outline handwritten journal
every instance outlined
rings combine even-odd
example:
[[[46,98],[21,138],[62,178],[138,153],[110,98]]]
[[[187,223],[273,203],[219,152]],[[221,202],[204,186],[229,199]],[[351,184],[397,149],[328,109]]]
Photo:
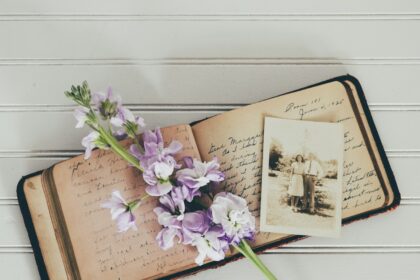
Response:
[[[194,262],[196,251],[180,244],[167,251],[162,251],[154,241],[160,227],[152,210],[158,201],[150,199],[136,210],[138,214],[138,231],[130,231],[118,235],[107,210],[100,207],[112,190],[120,190],[127,199],[134,198],[143,193],[145,185],[140,173],[109,151],[95,150],[91,158],[85,162],[83,155],[59,163],[46,170],[23,177],[18,186],[18,197],[42,278],[58,279],[133,279],[139,275],[146,279],[180,276],[219,264],[210,262],[198,268]],[[344,150],[342,219],[346,223],[394,208],[399,204],[400,197],[396,183],[376,130],[360,85],[356,79],[350,76],[343,76],[297,91],[288,93],[190,124],[177,125],[161,129],[166,142],[177,139],[184,145],[184,150],[177,156],[182,157],[187,155],[207,161],[217,156],[228,179],[218,187],[242,196],[248,201],[250,209],[257,218],[257,225],[260,211],[261,171],[264,117],[269,116],[287,119],[307,120],[323,122],[341,122],[344,128]],[[300,237],[283,234],[259,233],[253,246],[257,252],[295,240]],[[237,258],[238,254],[232,250],[224,262],[228,262]],[[125,145],[131,144],[126,140]]]

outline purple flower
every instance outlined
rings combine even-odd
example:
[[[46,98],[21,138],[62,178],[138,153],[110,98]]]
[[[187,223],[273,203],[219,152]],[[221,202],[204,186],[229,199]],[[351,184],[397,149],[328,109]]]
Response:
[[[183,200],[175,200],[168,194],[160,197],[159,200],[159,206],[154,209],[155,214],[157,215],[159,224],[163,226],[162,230],[158,234],[156,238],[158,244],[162,249],[166,250],[174,246],[174,238],[178,237],[179,242],[181,242],[183,237],[181,229],[182,225],[181,221],[183,220],[184,216],[185,209],[185,205]]]
[[[172,190],[172,192],[176,192],[180,198],[181,196],[182,198],[182,199],[187,201],[190,202],[196,197],[202,196],[201,195],[201,193],[199,189],[191,189],[183,185],[175,187]]]
[[[98,92],[93,93],[92,97],[92,101],[97,108],[99,108],[102,104],[104,102],[108,100],[108,101],[112,103],[117,103],[115,104],[120,105],[122,104],[121,97],[118,95],[114,95],[111,87],[108,87],[107,92],[108,93]]]
[[[168,147],[164,148],[164,143],[160,129],[156,129],[155,131],[146,131],[143,135],[143,139],[145,151],[141,153],[136,145],[130,146],[130,151],[135,157],[139,159],[140,165],[143,169],[143,177],[148,186],[146,189],[147,193],[153,196],[160,196],[166,194],[172,190],[173,185],[170,179],[176,168],[179,168],[173,156],[177,152],[183,147],[178,141],[172,141]]]
[[[206,257],[208,257],[214,261],[218,261],[224,259],[225,253],[228,249],[228,243],[226,240],[224,230],[219,226],[212,226],[212,223],[207,211],[201,210],[198,211],[185,213],[181,222],[180,221],[181,229],[176,233],[182,236],[182,240],[183,244],[191,245],[196,247],[199,254],[195,260],[198,265],[202,265]],[[169,230],[165,232],[166,234]],[[158,237],[162,237],[158,235]]]
[[[75,109],[74,113],[74,117],[75,117],[77,121],[76,128],[82,128],[87,120],[88,119],[87,115],[88,111],[88,109],[84,107],[79,107]]]
[[[143,168],[147,169],[146,168],[152,164],[157,161],[164,161],[166,158],[171,157],[176,153],[182,149],[182,144],[177,141],[172,141],[169,146],[165,148],[163,138],[161,132],[159,128],[154,131],[148,130],[143,133],[143,138],[145,153],[143,154],[138,153],[134,154],[138,157]]]
[[[170,177],[173,173],[176,165],[175,160],[171,159],[167,159],[166,161],[158,161],[144,169],[143,173],[143,177],[148,186],[146,187],[146,191],[149,195],[154,196],[160,196],[166,194],[172,190],[173,186],[170,180]]]
[[[86,136],[82,139],[82,144],[85,148],[85,157],[83,158],[87,159],[90,158],[92,150],[96,147],[97,147],[97,145],[96,141],[99,139],[100,135],[98,132],[94,131],[92,131]]]
[[[174,239],[176,236],[180,240],[182,239],[182,235],[180,230],[172,227],[166,227],[162,229],[161,229],[156,238],[156,240],[160,248],[164,250],[168,250],[174,246]]]
[[[107,93],[98,92],[93,94],[92,97],[92,101],[104,119],[109,119],[115,116],[120,108],[122,107],[121,97],[113,94],[112,89],[110,86],[107,91]]]
[[[121,105],[115,116],[111,118],[110,123],[117,127],[123,127],[123,126],[128,120],[133,121],[135,120],[134,114],[128,109],[122,106]]]
[[[225,253],[229,247],[228,242],[224,238],[225,234],[223,230],[220,226],[213,226],[203,234],[197,234],[193,240],[192,239],[191,245],[195,246],[199,253],[195,260],[198,265],[202,265],[206,257],[208,257],[214,261],[219,261],[225,258]]]
[[[197,237],[202,235],[206,233],[210,228],[211,220],[207,212],[208,211],[200,210],[198,211],[185,213],[183,219],[182,223],[183,239],[183,244],[191,244]]]
[[[186,192],[185,191],[182,187],[178,186],[174,186],[171,191],[170,194],[174,201],[183,201],[187,200],[188,193]]]
[[[159,200],[160,205],[153,210],[157,214],[159,224],[163,226],[162,230],[158,234],[156,238],[159,245],[162,249],[166,250],[174,246],[175,237],[178,237],[178,243],[188,244],[196,247],[199,254],[195,260],[197,264],[202,265],[207,256],[212,260],[217,261],[224,259],[225,253],[229,247],[225,232],[220,225],[212,225],[212,221],[208,211],[202,210],[191,212],[185,212],[184,196],[180,187],[175,187],[171,193],[161,196]]]
[[[169,213],[171,217],[174,217],[177,221],[181,221],[183,219],[185,210],[185,204],[183,200],[175,198],[174,200],[174,197],[171,192],[171,194],[167,194],[160,197],[159,200],[159,206],[154,209],[155,213],[158,214],[158,221],[160,224],[164,226],[174,225],[176,224],[169,223],[169,224],[164,222],[164,220],[159,220],[160,214],[166,213],[163,217],[168,216]]]
[[[116,115],[111,118],[110,121],[112,125],[118,128],[121,128],[116,131],[116,135],[121,135],[127,133],[131,136],[135,137],[134,136],[139,133],[140,128],[145,126],[144,119],[138,116],[134,116],[134,114],[128,109],[122,106],[117,107],[117,111]]]
[[[231,193],[223,192],[216,195],[211,206],[212,219],[215,224],[220,224],[222,227],[230,244],[239,244],[242,239],[253,239],[255,234],[255,218],[248,209],[246,200]]]
[[[143,155],[143,153],[136,144],[132,144],[131,146],[130,144],[129,150],[132,155],[138,159],[140,159]]]
[[[136,201],[133,203],[127,203],[121,195],[119,191],[114,191],[112,194],[111,199],[101,205],[103,208],[107,208],[111,209],[111,214],[112,220],[116,220],[117,226],[119,232],[125,232],[131,228],[137,230],[135,222],[135,217],[131,212],[140,205],[140,201]]]
[[[181,184],[191,189],[197,189],[206,185],[211,182],[220,182],[224,180],[224,176],[223,172],[219,171],[220,165],[215,157],[211,162],[202,162],[196,159],[192,160],[191,158],[187,157],[183,159],[187,167],[178,171],[176,175],[177,179]]]
[[[107,94],[99,92],[93,94],[92,100],[95,106],[105,120],[109,119],[111,124],[117,128],[118,128],[114,133],[115,135],[120,136],[127,134],[131,137],[135,137],[135,135],[139,132],[139,128],[145,126],[144,119],[138,116],[136,118],[131,111],[122,105],[121,99],[119,95],[114,95],[111,88],[108,88]]]

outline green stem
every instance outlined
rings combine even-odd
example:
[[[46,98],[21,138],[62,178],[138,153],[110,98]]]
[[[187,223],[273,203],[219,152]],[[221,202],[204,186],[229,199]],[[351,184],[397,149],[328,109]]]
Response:
[[[275,275],[270,271],[258,257],[254,252],[247,242],[243,239],[240,244],[234,247],[247,258],[265,275],[267,279],[271,280],[275,280],[277,279]]]
[[[144,154],[144,150],[139,141],[138,140],[137,136],[134,136],[134,142],[138,149],[139,149],[140,153]]]
[[[135,200],[128,203],[128,208],[129,206],[130,211],[134,211],[136,209],[140,206],[142,201],[145,200],[150,197],[147,193],[145,196],[144,194],[144,196],[140,198]]]
[[[143,171],[143,170],[140,165],[138,159],[136,158],[132,155],[115,139],[113,135],[112,135],[102,127],[99,127],[98,131],[100,134],[106,141],[110,146],[112,150],[120,156],[125,160],[141,171]]]

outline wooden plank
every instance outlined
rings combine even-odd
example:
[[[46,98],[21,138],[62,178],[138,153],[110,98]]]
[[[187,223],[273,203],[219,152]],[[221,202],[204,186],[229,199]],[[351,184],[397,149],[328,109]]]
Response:
[[[374,280],[415,279],[418,274],[418,265],[419,255],[412,253],[400,253],[398,254],[292,254],[262,255],[261,258],[271,271],[281,279],[295,280],[306,279],[316,280],[333,279],[347,280],[362,279],[370,279]],[[5,279],[17,279],[21,280],[38,279],[38,274],[33,256],[29,253],[5,253],[0,255],[0,261],[2,269],[2,276]],[[216,279],[264,279],[258,270],[251,265],[247,260],[243,259],[224,266],[208,270],[186,278],[191,279],[211,280]]]
[[[326,14],[335,13],[344,14],[361,13],[365,14],[380,13],[415,13],[420,11],[419,3],[415,1],[405,0],[397,2],[388,0],[386,1],[375,0],[369,1],[358,0],[352,1],[351,5],[343,5],[338,2],[331,0],[323,0],[316,3],[308,0],[304,1],[291,1],[282,3],[272,0],[265,1],[264,5],[260,5],[253,1],[249,0],[235,0],[227,2],[219,0],[213,1],[209,3],[205,2],[199,3],[193,0],[183,0],[175,2],[169,2],[161,0],[151,1],[122,0],[117,3],[113,1],[108,1],[92,0],[87,3],[81,0],[76,0],[69,3],[64,2],[59,4],[53,0],[46,0],[38,1],[36,4],[28,0],[20,1],[2,0],[2,14],[85,14],[89,15],[102,14],[140,14],[145,15],[166,14],[170,15],[207,14],[287,14],[301,13],[306,14]]]
[[[20,65],[0,66],[0,105],[22,105],[33,106],[37,104],[51,105],[56,104],[72,104],[69,100],[64,97],[63,92],[72,84],[81,83],[84,79],[90,83],[93,90],[104,90],[110,85],[122,96],[125,103],[148,104],[190,104],[251,103],[337,76],[349,73],[357,77],[361,82],[368,100],[371,104],[386,103],[394,104],[407,103],[420,103],[420,96],[412,85],[417,83],[417,79],[420,75],[420,65],[321,65],[317,64],[297,65],[231,65],[227,64],[211,65],[111,65],[106,65]]]
[[[7,199],[16,197],[16,187],[18,182],[22,176],[44,169],[49,167],[62,159],[44,158],[0,158],[0,199]]]
[[[420,236],[409,231],[420,232],[420,221],[414,221],[420,213],[420,205],[407,205],[403,204],[393,211],[377,215],[364,220],[357,221],[351,224],[344,226],[340,238],[336,239],[313,237],[287,245],[292,247],[299,246],[326,246],[337,247],[337,248],[349,246],[384,246],[415,246],[420,245]],[[397,236],[395,233],[395,229],[399,229]]]
[[[1,211],[0,220],[0,247],[14,246],[29,245],[29,240],[27,232],[25,227],[23,221],[18,205],[12,205],[0,204],[0,213]]]
[[[418,172],[418,166],[420,166],[420,157],[390,157],[390,163],[400,190],[402,197],[420,197],[420,172]]]
[[[295,255],[285,254],[283,255],[265,255],[261,256],[262,260],[273,273],[281,279],[295,280],[302,279],[309,279],[313,280],[330,279],[350,280],[359,279],[379,279],[383,280],[406,279],[415,279],[418,274],[418,266],[419,254],[350,254],[315,254],[311,255],[297,254]],[[214,270],[208,270],[195,276],[198,279],[264,279],[257,269],[248,264],[246,260],[242,260]]]
[[[420,237],[417,232],[420,232],[420,219],[417,218],[420,213],[420,205],[405,205],[405,204],[393,211],[376,216],[344,226],[341,237],[337,239],[312,237],[307,239],[292,243],[286,246],[294,248],[316,247],[331,247],[344,249],[348,247],[379,246],[402,246],[407,247],[420,246]],[[15,248],[22,246],[28,246],[29,242],[18,205],[0,205],[0,243],[0,251],[8,246]],[[394,234],[397,227],[399,231],[398,235]]]
[[[2,278],[5,279],[28,280],[39,279],[39,275],[34,257],[32,253],[0,253],[1,273]]]
[[[383,21],[336,21],[332,20],[314,21],[237,21],[227,24],[222,21],[198,21],[193,24],[188,21],[86,21],[4,21],[0,23],[0,35],[4,44],[0,44],[1,59],[32,59],[41,58],[64,59],[85,59],[120,58],[143,59],[184,58],[310,58],[362,58],[366,59],[379,58],[420,58],[420,41],[413,35],[420,27],[420,21],[401,21],[397,20]]]
[[[87,134],[87,129],[74,129],[75,121],[71,112],[0,112],[0,129],[8,132],[3,135],[0,144],[0,151],[15,150],[73,150],[81,148],[80,142],[82,137]],[[373,111],[373,117],[386,150],[404,149],[420,149],[420,144],[417,140],[419,131],[417,125],[420,121],[420,111]],[[183,111],[161,110],[157,109],[156,111],[148,111],[139,113],[144,117],[149,128],[161,127],[174,124],[189,123],[193,121],[202,119],[220,113],[213,111]]]
[[[67,112],[63,113],[59,112],[2,112],[0,115],[0,128],[9,128],[10,130],[3,138],[0,144],[0,150],[65,150],[63,149],[72,150],[81,148],[80,142],[87,129],[74,129],[75,123],[71,112]],[[147,121],[149,128],[161,127],[173,124],[177,124],[188,123],[194,120],[198,120],[211,115],[215,112],[176,112],[166,111],[164,112],[144,112],[142,115]]]

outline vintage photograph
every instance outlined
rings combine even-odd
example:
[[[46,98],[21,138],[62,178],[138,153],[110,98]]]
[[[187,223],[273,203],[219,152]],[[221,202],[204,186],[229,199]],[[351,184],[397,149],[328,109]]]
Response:
[[[266,117],[264,128],[263,164],[262,179],[261,218],[261,231],[304,235],[338,237],[341,229],[342,176],[343,156],[343,129],[341,124],[288,120]]]

